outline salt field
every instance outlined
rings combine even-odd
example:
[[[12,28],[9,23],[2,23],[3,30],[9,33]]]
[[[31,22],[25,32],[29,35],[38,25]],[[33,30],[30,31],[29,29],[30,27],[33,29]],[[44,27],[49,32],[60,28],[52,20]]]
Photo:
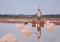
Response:
[[[31,24],[27,24],[28,25],[20,24],[22,27],[17,29],[16,27],[17,26],[17,23],[16,24],[12,24],[12,23],[0,23],[0,41],[1,41],[1,39],[6,35],[10,33],[15,36],[15,37],[18,41],[16,41],[16,42],[60,42],[60,25],[55,25],[55,27],[54,27],[54,31],[51,32],[49,32],[46,29],[45,25],[44,28],[42,28],[42,30],[41,30],[41,36],[40,39],[38,39],[36,34],[34,34],[34,32],[37,32],[36,27],[33,28],[31,25]],[[25,30],[22,31],[22,29],[24,29],[24,28],[28,28],[26,31],[28,31],[27,33],[29,33],[29,35],[25,33],[25,34],[21,32],[24,32]],[[10,41],[10,42],[13,42],[13,41]],[[21,30],[20,29],[21,29]],[[29,31],[28,30],[29,30]],[[26,35],[27,35],[27,36]],[[15,42],[15,41],[14,42]]]

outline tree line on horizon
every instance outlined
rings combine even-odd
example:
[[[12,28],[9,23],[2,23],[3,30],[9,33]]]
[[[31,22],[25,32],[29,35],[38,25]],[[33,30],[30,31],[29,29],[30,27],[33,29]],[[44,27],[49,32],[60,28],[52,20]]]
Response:
[[[3,14],[5,15],[0,14],[0,18],[36,18],[38,16],[36,15],[30,15],[18,14],[19,15],[11,14]],[[41,18],[60,18],[60,14],[54,14],[56,15],[53,14],[51,15],[42,15]]]

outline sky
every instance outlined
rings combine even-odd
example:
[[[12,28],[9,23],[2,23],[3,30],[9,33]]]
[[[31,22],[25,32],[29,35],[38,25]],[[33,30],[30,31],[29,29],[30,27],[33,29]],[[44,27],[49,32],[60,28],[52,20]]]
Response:
[[[38,7],[40,7],[41,10],[43,15],[46,14],[60,14],[60,0],[0,0],[0,14],[27,14],[31,15],[36,13]]]

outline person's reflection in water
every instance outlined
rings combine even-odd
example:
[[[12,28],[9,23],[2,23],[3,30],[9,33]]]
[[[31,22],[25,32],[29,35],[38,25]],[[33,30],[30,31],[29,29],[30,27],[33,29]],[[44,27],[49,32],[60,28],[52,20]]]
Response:
[[[41,35],[41,28],[39,27],[37,27],[37,38],[40,39]]]
[[[40,39],[41,35],[41,28],[39,27],[37,27],[37,33],[35,32],[33,33],[37,35],[37,39],[41,40]]]

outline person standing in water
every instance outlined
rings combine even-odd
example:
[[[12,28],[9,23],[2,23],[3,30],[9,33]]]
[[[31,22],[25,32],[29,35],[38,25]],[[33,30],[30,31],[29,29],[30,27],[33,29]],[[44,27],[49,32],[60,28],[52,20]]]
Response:
[[[40,19],[41,21],[41,16],[42,14],[40,8],[41,7],[38,7],[37,12],[37,38],[40,39],[41,35],[41,28],[39,24]]]

